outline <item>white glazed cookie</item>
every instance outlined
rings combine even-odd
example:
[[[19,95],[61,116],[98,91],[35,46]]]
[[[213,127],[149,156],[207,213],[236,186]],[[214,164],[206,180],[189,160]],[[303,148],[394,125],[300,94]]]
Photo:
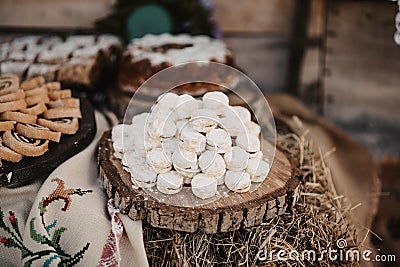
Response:
[[[157,178],[157,189],[161,192],[165,194],[176,194],[182,189],[183,183],[183,178],[180,174],[175,171],[170,171],[172,172],[163,173],[159,174]]]
[[[270,169],[270,167],[268,163],[263,160],[258,159],[254,158],[256,159],[250,159],[247,167],[246,170],[250,175],[252,180],[250,181],[259,183],[264,181]]]
[[[235,172],[237,171],[227,171],[225,175],[225,184],[230,190],[235,192],[242,193],[249,191],[251,185],[251,181],[250,176],[247,172],[243,171]]]
[[[249,159],[249,153],[248,153],[240,147],[236,146],[235,146],[231,148],[224,154],[224,158],[227,168],[228,169],[234,171],[241,171],[246,169]]]
[[[173,165],[176,170],[186,171],[188,173],[192,173],[196,174],[198,171],[198,161],[196,153],[194,152],[183,149],[176,149],[172,156],[172,161]],[[184,175],[187,176],[192,176],[190,175]]]
[[[209,150],[214,150],[218,153],[226,153],[232,145],[232,140],[228,133],[223,129],[214,129],[212,130],[206,134],[206,149]]]
[[[191,182],[192,191],[194,195],[202,199],[206,199],[214,196],[217,192],[217,180],[215,177],[205,174],[200,173],[195,176]]]

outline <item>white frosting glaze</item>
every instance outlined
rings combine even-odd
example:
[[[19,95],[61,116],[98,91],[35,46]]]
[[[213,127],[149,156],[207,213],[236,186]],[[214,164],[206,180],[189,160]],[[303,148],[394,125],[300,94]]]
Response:
[[[218,181],[215,177],[208,175],[200,173],[195,176],[191,182],[192,190],[193,194],[202,199],[206,199],[214,196],[217,192],[217,185]]]
[[[133,40],[128,46],[128,48],[133,57],[136,62],[146,59],[150,61],[153,66],[166,62],[174,65],[186,62],[197,61],[206,61],[215,60],[222,63],[226,63],[226,56],[231,54],[227,48],[225,43],[220,40],[201,35],[199,36],[191,36],[186,34],[172,35],[168,33],[165,33],[160,35],[155,35],[149,34],[141,38]],[[164,52],[153,51],[153,49],[167,44],[190,45],[190,46],[180,49],[171,48]]]
[[[179,192],[182,188],[183,184],[183,178],[179,173],[175,171],[171,171],[171,172],[159,174],[157,178],[157,189],[161,192],[167,194],[175,194]]]

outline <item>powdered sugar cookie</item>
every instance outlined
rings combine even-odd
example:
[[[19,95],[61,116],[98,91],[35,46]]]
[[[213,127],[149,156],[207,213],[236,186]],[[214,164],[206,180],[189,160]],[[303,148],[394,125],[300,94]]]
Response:
[[[210,150],[214,150],[218,153],[226,153],[228,150],[232,145],[232,140],[228,133],[223,129],[214,129],[207,133],[206,136],[206,149]]]
[[[231,148],[224,154],[224,159],[227,166],[227,169],[234,171],[241,171],[246,169],[249,159],[249,154],[244,150],[241,147],[235,146]]]
[[[192,96],[185,94],[184,95],[180,95],[176,101],[175,108],[174,106],[174,111],[177,115],[178,119],[190,118],[191,115],[193,111],[198,109],[198,103]]]
[[[242,148],[248,152],[253,153],[259,151],[260,151],[260,142],[259,137],[251,134],[243,134],[236,137],[236,145]]]
[[[192,191],[194,195],[202,199],[206,199],[215,196],[217,192],[217,180],[215,177],[205,174],[200,173],[193,177],[193,179],[191,182]]]
[[[175,108],[177,101],[179,97],[177,94],[169,92],[163,94],[157,98],[157,105],[168,110],[172,110]]]
[[[231,107],[233,111],[238,117],[242,122],[244,125],[247,122],[251,121],[251,115],[248,109],[244,107],[240,106],[233,106]]]
[[[132,182],[142,188],[149,188],[153,187],[156,183],[157,179],[157,173],[153,170],[154,169],[146,164],[139,164],[141,165],[137,165],[133,168],[130,168],[131,178]]]
[[[224,160],[221,155],[217,153],[214,151],[205,151],[199,158],[199,166],[203,173],[216,177],[220,177],[224,174],[226,169],[226,165]]]
[[[215,91],[216,92],[208,92],[204,95],[202,99],[203,103],[203,108],[210,109],[217,113],[219,115],[224,114],[226,108],[229,104],[229,99],[224,93]]]
[[[181,191],[183,184],[183,178],[180,174],[175,171],[170,171],[172,172],[164,173],[160,173],[157,178],[157,189],[161,192],[165,194],[176,194],[180,192],[178,191]]]
[[[147,157],[146,159],[149,165],[153,167],[154,171],[157,173],[164,173],[170,171],[172,167],[171,155],[164,151],[160,148],[156,148],[151,150],[147,153]]]
[[[256,123],[252,121],[249,121],[245,123],[245,125],[247,133],[257,136],[259,136],[259,135],[261,131],[261,130],[260,126]]]
[[[206,140],[205,136],[199,133],[194,131],[187,127],[185,127],[180,133],[179,137],[181,141],[180,146],[185,149],[196,153],[201,153],[205,150]]]
[[[251,181],[259,183],[264,181],[270,169],[270,167],[268,163],[263,160],[259,159],[250,159],[246,170],[250,175],[251,177]]]
[[[217,127],[219,119],[217,115],[213,110],[205,109],[198,109],[193,111],[190,120],[190,124],[193,130],[200,132],[207,133],[211,131],[213,129]]]
[[[235,192],[242,193],[249,191],[251,185],[251,181],[250,176],[247,172],[243,171],[230,171],[230,170],[226,172],[225,177],[225,184],[228,188],[230,190]]]

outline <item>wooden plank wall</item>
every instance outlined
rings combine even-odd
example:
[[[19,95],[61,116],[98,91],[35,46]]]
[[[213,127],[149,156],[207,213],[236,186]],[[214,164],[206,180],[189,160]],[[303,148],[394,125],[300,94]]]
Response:
[[[323,73],[323,113],[327,118],[340,125],[349,132],[358,140],[372,149],[376,158],[387,156],[400,157],[400,142],[398,138],[400,134],[400,47],[393,42],[393,35],[395,30],[394,23],[394,18],[398,8],[396,3],[387,1],[330,1],[328,7]]]

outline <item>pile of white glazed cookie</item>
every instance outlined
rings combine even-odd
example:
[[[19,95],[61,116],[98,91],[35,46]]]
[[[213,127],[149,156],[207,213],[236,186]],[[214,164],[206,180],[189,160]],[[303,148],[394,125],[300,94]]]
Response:
[[[261,150],[261,140],[260,126],[251,120],[251,115],[248,109],[241,106],[230,106],[228,97],[223,92],[208,92],[200,100],[186,94],[180,95],[168,92],[160,96],[152,108],[150,113],[144,113],[134,116],[130,124],[121,124],[114,127],[112,131],[112,138],[115,157],[121,159],[124,169],[131,174],[132,182],[142,188],[151,188],[155,186],[159,192],[166,194],[175,194],[181,191],[184,185],[190,186],[194,195],[202,199],[206,199],[215,196],[220,185],[225,185],[229,190],[240,193],[248,192],[252,183],[262,183],[267,176],[270,167]]]

